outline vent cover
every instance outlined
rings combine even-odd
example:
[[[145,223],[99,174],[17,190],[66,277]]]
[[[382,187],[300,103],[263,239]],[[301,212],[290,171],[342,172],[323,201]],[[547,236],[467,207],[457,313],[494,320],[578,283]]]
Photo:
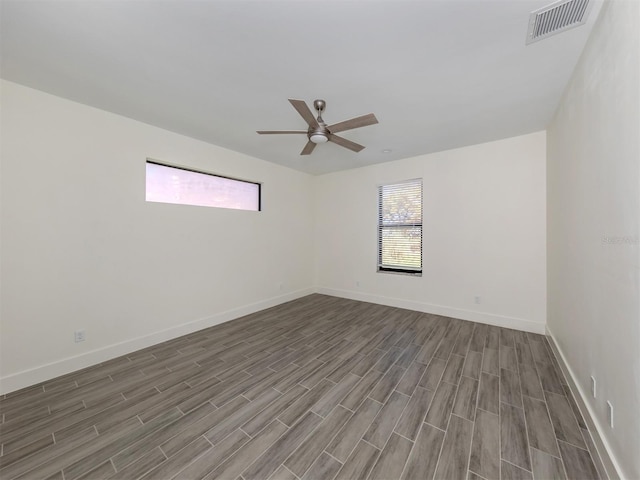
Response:
[[[585,23],[593,0],[561,0],[556,2],[531,13],[529,23],[527,35],[526,44],[529,44],[561,32],[581,25]]]

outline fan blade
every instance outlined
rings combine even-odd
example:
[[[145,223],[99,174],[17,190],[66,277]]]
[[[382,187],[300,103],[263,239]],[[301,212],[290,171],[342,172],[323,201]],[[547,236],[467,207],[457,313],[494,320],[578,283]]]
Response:
[[[258,134],[307,134],[307,131],[257,131]]]
[[[289,101],[292,105],[298,112],[303,118],[310,127],[315,128],[319,126],[317,121],[313,114],[305,102],[302,100],[289,99]]]
[[[336,133],[348,130],[362,127],[378,123],[378,121],[374,114],[365,115],[341,122],[335,124],[327,127],[331,133]]]
[[[329,137],[329,141],[333,142],[341,146],[351,150],[355,152],[359,152],[365,148],[365,147],[361,145],[351,141],[339,136],[330,133]]]
[[[301,155],[307,155],[311,154],[315,147],[317,145],[309,140],[308,142],[303,149],[300,154]]]

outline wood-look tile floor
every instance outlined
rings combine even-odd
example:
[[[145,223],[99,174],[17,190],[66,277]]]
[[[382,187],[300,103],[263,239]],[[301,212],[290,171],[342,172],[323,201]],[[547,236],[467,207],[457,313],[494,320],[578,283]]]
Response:
[[[596,479],[604,474],[593,462],[591,439],[544,336],[432,315],[320,295],[313,295],[109,361],[0,398],[1,436],[0,477],[4,479],[235,479],[254,480],[279,479],[327,480],[336,479]]]

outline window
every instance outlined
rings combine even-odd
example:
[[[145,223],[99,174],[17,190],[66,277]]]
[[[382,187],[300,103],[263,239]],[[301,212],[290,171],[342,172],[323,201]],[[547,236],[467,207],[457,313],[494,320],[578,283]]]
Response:
[[[147,160],[146,167],[146,201],[155,202],[204,206],[259,211],[261,210],[261,185],[257,183],[234,179],[180,167],[174,167]]]
[[[398,183],[379,186],[378,193],[378,271],[421,275],[422,271],[422,180],[418,179]]]

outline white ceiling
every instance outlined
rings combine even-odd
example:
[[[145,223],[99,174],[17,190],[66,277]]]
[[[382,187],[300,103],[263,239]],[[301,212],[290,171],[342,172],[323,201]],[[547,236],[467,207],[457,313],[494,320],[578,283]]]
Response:
[[[548,4],[551,0],[383,0],[353,1],[301,0],[213,1],[171,0],[49,1],[1,0],[2,78],[299,170],[318,174],[388,161],[543,130],[551,118],[601,7],[598,0],[586,25],[526,46],[525,39],[530,12]],[[373,111],[381,123],[340,134],[367,147],[356,154],[332,143],[319,145],[310,157],[299,155],[307,139],[301,135],[258,136],[255,130],[305,130],[306,125],[286,98],[304,99],[310,106],[315,98],[326,99],[327,108],[323,118],[330,124]]]

